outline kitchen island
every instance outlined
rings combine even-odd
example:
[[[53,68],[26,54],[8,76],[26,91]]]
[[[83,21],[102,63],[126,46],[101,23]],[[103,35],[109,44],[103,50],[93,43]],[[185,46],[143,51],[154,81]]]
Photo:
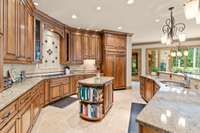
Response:
[[[86,79],[82,80],[79,80],[79,90],[80,108],[80,117],[86,120],[91,121],[98,121],[103,119],[112,106],[113,102],[113,77],[94,77]]]
[[[159,86],[159,90],[156,91],[152,98],[148,102],[148,103],[145,107],[139,114],[137,117],[137,121],[139,124],[140,129],[140,133],[198,133],[200,130],[200,123],[199,125],[200,116],[199,111],[200,113],[200,95],[199,90],[191,88],[189,89],[182,87],[175,86],[173,87],[162,83],[162,79],[160,77],[152,76],[141,76],[147,78],[150,80],[154,81],[155,84]]]

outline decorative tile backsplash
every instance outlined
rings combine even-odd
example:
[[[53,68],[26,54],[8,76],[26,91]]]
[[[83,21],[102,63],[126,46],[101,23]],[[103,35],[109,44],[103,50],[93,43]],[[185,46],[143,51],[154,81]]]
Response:
[[[44,39],[42,53],[42,63],[40,64],[25,65],[17,64],[5,64],[4,67],[4,76],[6,76],[6,74],[7,70],[11,69],[15,69],[20,72],[20,71],[25,70],[27,74],[28,75],[33,75],[49,73],[59,73],[64,71],[64,65],[60,65],[59,51],[60,49],[60,36],[54,32],[46,31],[44,33]]]
[[[44,40],[42,48],[42,63],[40,64],[23,65],[21,64],[4,64],[4,76],[8,75],[7,74],[7,71],[11,69],[17,69],[15,70],[19,72],[22,71],[26,71],[27,76],[33,76],[50,74],[54,74],[63,73],[64,71],[65,66],[64,65],[60,65],[60,54],[59,56],[60,48],[60,36],[57,34],[53,32],[47,31],[45,31],[44,36]],[[96,72],[96,69],[95,60],[84,60],[84,64],[80,65],[72,65],[68,67],[70,67],[72,72]]]

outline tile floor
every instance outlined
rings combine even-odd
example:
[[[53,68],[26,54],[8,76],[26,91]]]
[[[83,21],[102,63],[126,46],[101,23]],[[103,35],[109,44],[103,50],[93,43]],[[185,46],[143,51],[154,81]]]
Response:
[[[145,103],[141,98],[139,94],[138,84],[137,82],[133,82],[132,89],[116,91],[114,93],[114,102],[113,106],[109,112],[103,120],[99,122],[94,122],[94,123],[83,120],[79,117],[79,102],[77,101],[71,104],[65,108],[60,108],[53,106],[50,105],[44,108],[43,108],[37,121],[34,127],[33,128],[32,133],[128,133],[128,129],[130,117],[131,104],[132,102],[139,103]]]

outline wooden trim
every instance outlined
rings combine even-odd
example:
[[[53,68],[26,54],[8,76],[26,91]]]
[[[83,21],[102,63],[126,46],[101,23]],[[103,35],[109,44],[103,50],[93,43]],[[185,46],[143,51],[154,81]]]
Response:
[[[130,36],[130,37],[134,35],[133,33],[128,33],[116,31],[110,30],[103,29],[105,30],[100,31],[105,34],[110,34],[119,35]]]
[[[163,44],[159,41],[151,41],[149,42],[145,42],[133,43],[132,46],[141,46],[148,45],[159,44]],[[188,38],[186,41],[186,42],[191,41],[200,41],[200,37],[195,37],[193,38]],[[174,42],[179,42],[177,40]]]

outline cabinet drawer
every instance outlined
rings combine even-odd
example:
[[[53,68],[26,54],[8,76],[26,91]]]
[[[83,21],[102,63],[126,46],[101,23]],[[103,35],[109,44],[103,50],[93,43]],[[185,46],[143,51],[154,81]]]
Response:
[[[57,86],[69,83],[69,78],[61,78],[59,79],[51,79],[50,82],[50,86]]]
[[[28,92],[22,96],[19,100],[19,109],[20,109],[29,102],[30,102],[31,98],[32,94],[31,96],[32,92],[31,94],[32,91]]]
[[[0,112],[0,129],[6,124],[8,124],[6,123],[16,115],[18,111],[17,106],[17,102],[16,102],[12,103],[12,104],[8,106],[4,109],[1,111]]]

